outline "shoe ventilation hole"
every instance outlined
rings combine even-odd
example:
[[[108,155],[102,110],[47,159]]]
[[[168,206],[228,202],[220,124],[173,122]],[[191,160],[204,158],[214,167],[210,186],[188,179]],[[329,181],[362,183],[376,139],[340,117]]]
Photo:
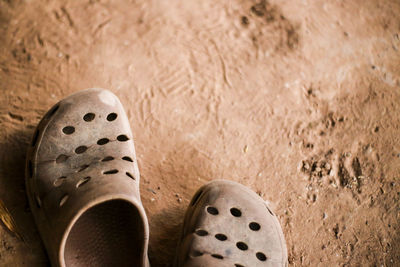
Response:
[[[67,201],[69,197],[67,193],[66,195],[63,196],[60,200],[59,206],[62,207]]]
[[[128,172],[126,172],[126,175],[131,178],[131,179],[136,180],[132,174]]]
[[[237,217],[241,217],[242,214],[240,210],[236,208],[231,208],[230,211],[233,216]]]
[[[212,257],[219,259],[223,259],[223,256],[219,254],[211,254]]]
[[[77,189],[78,188],[84,185],[90,181],[91,177],[84,177],[86,178],[82,178],[81,181],[80,179],[76,185]]]
[[[83,165],[82,165],[78,171],[78,172],[82,172],[83,171],[89,167],[89,165],[85,165],[87,164]]]
[[[249,225],[249,228],[254,231],[256,231],[260,230],[261,227],[260,224],[259,224],[255,222],[251,222]]]
[[[214,215],[218,215],[219,213],[218,209],[214,207],[207,207],[207,212],[210,214]]]
[[[75,128],[72,126],[67,126],[62,129],[63,133],[69,135],[74,133],[75,132]]]
[[[117,138],[118,141],[123,142],[127,141],[130,139],[125,135],[119,135]]]
[[[80,146],[75,149],[75,153],[80,154],[84,153],[89,148],[85,146]]]
[[[195,231],[195,234],[199,236],[207,236],[208,234],[209,233],[205,230],[199,229]]]
[[[88,113],[84,115],[83,120],[87,122],[89,122],[93,120],[94,120],[95,116],[95,114],[93,113]]]
[[[107,138],[101,138],[103,139],[99,139],[97,142],[98,145],[104,145],[108,143],[109,141],[109,139]]]
[[[191,255],[194,257],[198,257],[203,256],[203,253],[197,250],[193,250],[195,251],[192,251]]]
[[[39,130],[36,130],[33,137],[31,145],[33,148],[35,146],[39,135]]]
[[[261,252],[257,252],[256,255],[257,259],[261,261],[266,261],[267,259],[266,255],[265,254]]]
[[[244,251],[248,249],[248,245],[246,243],[242,242],[237,242],[236,245],[238,249],[239,247],[239,249]]]
[[[128,157],[129,156],[124,156],[122,159],[126,161],[133,162],[132,158]]]
[[[64,163],[66,160],[67,162],[68,156],[66,155],[63,154],[59,155],[56,159],[56,163]]]
[[[58,187],[62,185],[66,178],[65,176],[62,176],[58,178],[54,181],[53,185],[56,187]]]
[[[226,241],[227,240],[227,236],[223,234],[219,234],[221,233],[217,234],[216,233],[215,238],[221,241]]]
[[[40,197],[36,194],[35,193],[35,198],[34,196],[36,204],[39,209],[42,205],[42,203]]]
[[[107,120],[110,121],[114,121],[117,117],[118,115],[115,113],[110,113],[109,115],[108,113]]]
[[[202,191],[198,191],[200,192],[197,192],[195,196],[193,198],[190,205],[193,206],[197,203],[202,193]]]
[[[246,267],[244,265],[238,264],[233,265],[236,267]]]
[[[28,163],[28,171],[29,177],[31,177],[32,179],[33,173],[33,169],[31,160],[29,160]]]
[[[114,160],[114,157],[110,156],[108,156],[104,158],[103,157],[102,162],[104,162],[110,161]]]
[[[112,174],[114,174],[118,173],[118,170],[117,169],[111,169],[113,170],[109,170],[102,173],[106,175]]]

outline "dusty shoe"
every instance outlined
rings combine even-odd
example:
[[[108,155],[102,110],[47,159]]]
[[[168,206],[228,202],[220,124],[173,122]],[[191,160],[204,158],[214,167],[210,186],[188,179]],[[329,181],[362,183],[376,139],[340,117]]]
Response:
[[[147,252],[149,233],[148,222],[140,199],[139,188],[139,174],[131,131],[127,117],[118,98],[109,91],[100,89],[88,89],[67,97],[54,106],[44,117],[38,125],[28,152],[26,171],[26,184],[28,197],[33,215],[53,266],[148,266]]]
[[[218,267],[227,266],[232,267],[287,266],[287,252],[284,237],[279,223],[276,217],[258,195],[244,186],[234,182],[218,180],[209,183],[200,188],[194,196],[186,212],[182,236],[178,248],[175,266],[180,267],[184,266],[191,267]]]

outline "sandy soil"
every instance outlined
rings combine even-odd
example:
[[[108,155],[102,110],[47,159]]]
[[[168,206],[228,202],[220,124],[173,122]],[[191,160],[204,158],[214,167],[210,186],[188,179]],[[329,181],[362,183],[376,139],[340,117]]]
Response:
[[[184,212],[192,195],[199,186],[215,178],[231,179],[247,185],[268,201],[279,216],[287,240],[290,266],[400,266],[400,14],[400,1],[361,0],[345,1],[338,0],[254,1],[249,0],[155,1],[146,0],[126,1],[0,1],[0,196],[14,216],[24,240],[20,240],[0,226],[0,266],[46,266],[47,260],[26,201],[23,174],[26,147],[39,119],[57,101],[75,91],[90,87],[108,88],[118,95],[126,108],[133,129],[142,177],[141,184],[143,202],[150,220],[151,234],[150,258],[153,266],[170,266]]]

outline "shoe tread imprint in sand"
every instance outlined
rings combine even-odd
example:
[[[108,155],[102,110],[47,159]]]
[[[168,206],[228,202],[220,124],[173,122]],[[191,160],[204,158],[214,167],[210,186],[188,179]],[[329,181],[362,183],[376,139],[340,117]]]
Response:
[[[91,208],[101,203],[115,199],[121,199],[134,205],[139,217],[143,220],[144,244],[143,253],[147,252],[148,226],[144,211],[141,205],[139,190],[139,172],[136,159],[132,133],[126,115],[118,98],[109,91],[101,89],[87,89],[70,96],[56,104],[44,117],[37,127],[27,156],[26,177],[27,191],[33,213],[52,262],[64,267],[64,250],[69,232],[80,216]],[[116,208],[110,207],[115,213],[119,208],[122,213],[127,208],[121,208],[126,204],[118,204]],[[98,209],[108,212],[104,205]],[[94,211],[91,219],[98,218]],[[72,261],[65,255],[65,261]],[[93,264],[97,259],[91,259]],[[99,230],[103,225],[98,225]],[[52,249],[55,245],[58,249]]]
[[[277,218],[268,208],[263,200],[256,194],[242,185],[228,181],[214,181],[200,188],[193,198],[186,213],[182,238],[178,250],[179,255],[176,262],[176,266],[206,266],[210,267],[215,266],[249,267],[266,266],[287,266],[287,254],[285,241]]]

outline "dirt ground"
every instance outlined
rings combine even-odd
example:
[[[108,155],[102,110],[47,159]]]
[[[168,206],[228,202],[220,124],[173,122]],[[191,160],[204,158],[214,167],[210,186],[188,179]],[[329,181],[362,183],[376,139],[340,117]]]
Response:
[[[234,180],[250,187],[269,202],[279,217],[287,241],[290,266],[400,266],[400,2],[396,0],[330,0],[298,0],[156,1],[146,0],[124,1],[29,1],[0,0],[0,197],[13,215],[23,239],[18,239],[4,227],[0,227],[0,266],[44,266],[48,264],[25,197],[24,170],[25,152],[35,126],[47,110],[60,99],[78,90],[91,87],[108,88],[119,96],[125,107],[134,133],[141,176],[142,199],[150,222],[150,259],[153,267],[171,265],[185,209],[196,189],[208,181],[218,178]]]

